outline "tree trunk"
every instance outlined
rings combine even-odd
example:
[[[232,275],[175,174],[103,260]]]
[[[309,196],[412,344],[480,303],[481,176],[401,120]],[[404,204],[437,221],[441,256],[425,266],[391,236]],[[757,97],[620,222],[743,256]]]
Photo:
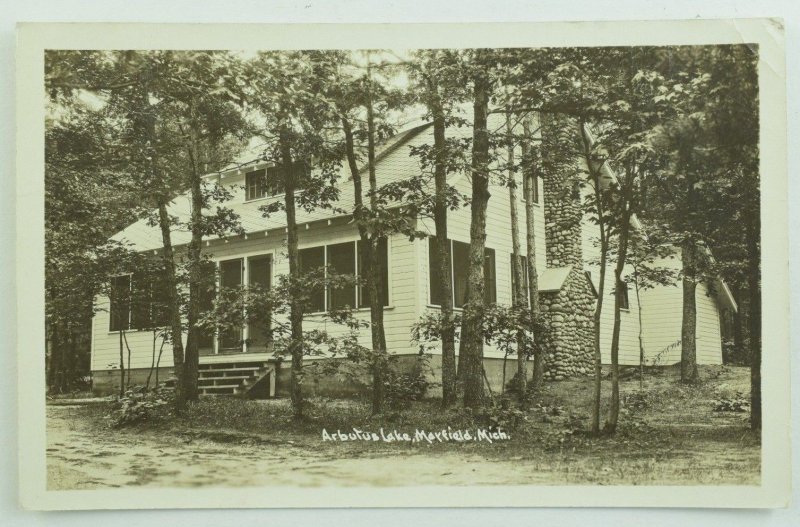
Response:
[[[176,410],[179,414],[185,406],[185,400],[182,375],[184,356],[182,336],[182,325],[180,309],[180,299],[174,257],[174,252],[171,240],[171,230],[172,222],[167,210],[169,199],[168,185],[163,181],[158,161],[156,125],[155,110],[150,103],[150,95],[148,87],[150,72],[145,70],[142,75],[142,88],[141,93],[147,155],[152,183],[157,188],[157,195],[158,221],[162,239],[165,280],[165,286],[168,290],[174,369],[176,379],[175,398]]]
[[[381,292],[383,288],[378,249],[378,238],[367,230],[364,216],[367,212],[364,207],[361,174],[357,165],[352,127],[348,119],[343,116],[342,123],[345,139],[345,149],[346,157],[354,185],[354,197],[355,203],[354,218],[358,228],[366,266],[365,286],[370,303],[371,342],[376,355],[372,365],[373,375],[373,414],[382,411],[384,397],[383,376],[385,367],[386,349],[383,313],[384,309]],[[370,170],[369,180],[370,184],[371,207],[375,207],[374,200],[376,182],[374,168],[374,130],[372,130],[372,140],[368,143]]]
[[[125,375],[126,371],[125,366],[124,353],[123,330],[119,330],[119,349],[120,371],[120,383],[119,396],[123,397],[125,393]]]
[[[382,274],[380,270],[380,261],[378,247],[378,239],[373,236],[370,240],[370,249],[367,255],[368,263],[367,280],[370,303],[371,329],[371,338],[374,356],[373,373],[373,389],[372,414],[378,414],[383,411],[384,401],[384,377],[388,359],[387,355],[384,324],[384,310],[382,294]]]
[[[159,224],[162,236],[165,283],[169,297],[170,323],[173,357],[174,373],[176,377],[175,394],[176,411],[180,412],[185,406],[185,401],[182,378],[184,355],[182,339],[182,325],[178,290],[170,228],[171,224],[165,202],[160,198],[158,203],[159,219]]]
[[[737,305],[737,309],[732,313],[732,317],[734,348],[734,352],[737,358],[741,358],[746,356],[746,352],[744,344],[744,318],[742,297],[743,298],[741,287],[737,286],[733,290],[733,295]]]
[[[544,369],[544,343],[536,332],[536,324],[540,317],[538,282],[538,272],[536,266],[535,208],[534,202],[536,193],[536,179],[533,174],[536,168],[531,157],[530,146],[531,136],[529,119],[523,119],[523,133],[524,139],[521,146],[523,162],[523,177],[527,180],[525,200],[526,232],[526,250],[528,281],[528,288],[527,295],[529,304],[531,332],[533,336],[530,343],[532,347],[538,340],[538,350],[534,355],[532,389],[535,393],[540,388],[543,381]]]
[[[201,181],[201,175],[197,160],[193,130],[189,130],[191,144],[187,147],[190,161],[191,223],[191,239],[187,248],[189,287],[189,294],[187,310],[187,341],[186,345],[182,379],[185,399],[189,401],[197,401],[199,396],[198,382],[199,370],[199,336],[200,330],[197,326],[200,315],[202,262],[201,257],[203,230],[203,218],[202,214],[203,200]]]
[[[760,275],[760,218],[757,211],[754,218],[748,224],[747,232],[748,262],[749,318],[751,366],[751,417],[750,422],[752,430],[760,432],[762,427],[761,376],[761,298]]]
[[[593,397],[591,421],[591,432],[596,435],[600,433],[600,416],[602,377],[602,362],[600,334],[608,247],[608,242],[604,218],[605,210],[600,179],[600,167],[596,166],[592,159],[591,144],[583,122],[579,122],[579,130],[582,140],[583,156],[586,162],[592,183],[597,215],[597,221],[600,238],[600,264],[597,290],[598,296],[593,317],[594,345],[594,374]]]
[[[634,283],[637,307],[638,325],[639,364],[639,389],[643,391],[643,381],[645,361],[645,352],[643,336],[643,329],[642,310],[640,294],[640,286],[638,274],[638,268],[639,262],[634,262]]]
[[[447,187],[445,117],[440,107],[431,105],[433,117],[433,126],[435,157],[434,171],[435,189],[435,203],[433,213],[436,232],[436,245],[439,261],[439,267],[436,271],[439,277],[440,285],[439,295],[441,307],[442,382],[442,407],[447,408],[455,404],[457,395],[455,341],[455,327],[453,319],[453,302],[451,261],[448,234],[448,212],[446,199]]]
[[[608,419],[604,427],[604,433],[608,435],[614,435],[618,423],[620,404],[619,375],[619,354],[621,319],[621,309],[624,286],[623,275],[627,254],[630,223],[630,217],[625,212],[619,234],[619,241],[616,264],[614,273],[615,285],[614,320],[610,353],[611,357],[612,389]]]
[[[466,302],[463,313],[463,324],[461,334],[463,342],[463,362],[464,406],[472,408],[480,406],[483,402],[483,312],[485,305],[485,285],[484,268],[487,206],[490,197],[489,188],[489,136],[487,126],[488,105],[490,92],[490,83],[479,73],[474,80],[472,167],[472,187],[470,241],[468,268],[468,286]]]
[[[378,242],[382,234],[378,232],[371,232],[369,242],[367,284],[370,301],[371,333],[374,358],[373,363],[373,382],[372,413],[377,414],[383,411],[384,401],[384,377],[388,359],[387,354],[384,323],[384,307],[381,293],[383,282],[378,251]],[[370,88],[368,92],[367,108],[368,172],[370,188],[370,208],[373,213],[377,213],[377,185],[375,159],[376,135],[373,102]],[[372,81],[368,63],[368,82]]]
[[[682,327],[681,334],[681,381],[685,383],[695,383],[698,379],[698,372],[696,358],[696,283],[695,246],[692,241],[687,241],[682,248],[682,263],[683,277],[682,281],[683,293]]]
[[[55,394],[56,388],[57,370],[61,367],[60,354],[60,344],[58,340],[59,336],[57,324],[53,323],[50,323],[50,334],[46,344],[49,350],[47,377],[47,385],[50,392]]]
[[[287,133],[282,131],[280,135],[281,161],[284,178],[285,195],[284,201],[287,223],[287,248],[290,278],[295,282],[300,279],[301,274],[298,245],[298,229],[296,221],[295,184],[292,156]],[[302,388],[303,380],[303,322],[304,308],[301,300],[293,297],[290,302],[290,316],[291,340],[289,346],[289,352],[291,356],[291,370],[290,389],[293,415],[296,420],[303,417],[304,409],[303,392]]]
[[[507,115],[506,122],[507,127],[509,178],[509,203],[512,244],[512,270],[514,278],[514,309],[523,310],[527,308],[527,294],[524,283],[524,267],[522,261],[521,247],[519,231],[518,201],[516,187],[516,175],[513,134],[513,127]],[[524,327],[518,327],[516,337],[517,359],[518,395],[520,403],[525,403],[527,392],[527,340]]]
[[[697,259],[697,241],[693,236],[689,236],[682,244],[682,266],[683,308],[681,342],[681,381],[685,383],[694,383],[698,381],[698,372],[696,358],[696,285],[698,277]],[[695,179],[693,170],[686,170],[686,221],[690,230],[696,228],[695,223],[697,210],[696,199]],[[689,150],[681,149],[681,162],[684,167],[689,166]]]

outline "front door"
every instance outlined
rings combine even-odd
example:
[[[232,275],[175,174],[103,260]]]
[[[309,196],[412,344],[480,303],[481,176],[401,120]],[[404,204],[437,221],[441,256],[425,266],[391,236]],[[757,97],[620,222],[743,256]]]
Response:
[[[247,337],[246,352],[267,352],[271,346],[272,341],[271,326],[272,313],[260,306],[255,312],[248,314]],[[266,291],[271,287],[272,267],[272,260],[270,255],[260,255],[247,258],[247,276],[248,288],[254,291]]]
[[[240,258],[220,262],[219,273],[220,271],[220,290],[242,287],[243,282],[244,268],[243,270],[244,260]],[[243,351],[243,333],[242,328],[237,328],[233,329],[226,329],[219,332],[218,341],[219,353],[224,353],[239,352]]]

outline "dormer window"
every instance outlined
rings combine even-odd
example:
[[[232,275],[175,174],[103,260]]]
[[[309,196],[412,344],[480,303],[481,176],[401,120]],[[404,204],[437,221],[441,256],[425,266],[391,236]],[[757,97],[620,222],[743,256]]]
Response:
[[[245,183],[246,191],[246,200],[251,200],[266,197],[267,193],[266,178],[266,171],[262,169],[246,173],[246,179]]]
[[[282,168],[278,166],[273,166],[266,169],[257,170],[247,173],[245,182],[246,196],[247,201],[284,194],[284,179]],[[304,163],[294,163],[295,171],[297,178],[296,187],[301,188],[308,172],[308,166]]]

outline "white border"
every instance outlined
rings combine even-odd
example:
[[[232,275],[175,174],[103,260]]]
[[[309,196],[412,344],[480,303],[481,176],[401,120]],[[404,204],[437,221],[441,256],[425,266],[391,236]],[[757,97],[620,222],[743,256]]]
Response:
[[[17,75],[17,146],[18,267],[17,296],[19,367],[20,454],[20,490],[23,507],[45,509],[172,507],[242,507],[455,506],[525,506],[536,505],[730,507],[770,507],[786,505],[789,494],[790,463],[786,462],[789,449],[788,272],[787,212],[785,76],[782,27],[774,20],[681,21],[514,24],[408,25],[131,25],[22,25],[18,34]],[[760,65],[763,195],[762,218],[764,321],[764,394],[763,484],[759,487],[442,487],[390,489],[337,488],[305,489],[139,489],[49,492],[45,490],[44,375],[40,356],[30,351],[43,349],[43,202],[43,49],[154,48],[246,49],[287,47],[300,41],[305,48],[348,48],[490,46],[669,44],[759,42],[762,60]]]

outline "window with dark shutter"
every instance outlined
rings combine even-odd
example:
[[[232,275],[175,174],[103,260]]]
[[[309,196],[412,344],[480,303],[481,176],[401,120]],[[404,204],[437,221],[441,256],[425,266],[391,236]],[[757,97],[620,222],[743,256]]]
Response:
[[[511,282],[512,286],[511,290],[512,296],[512,303],[516,302],[517,279],[514,269],[513,261],[514,257],[513,252],[510,256]],[[527,297],[528,283],[528,278],[527,257],[520,255],[519,257],[522,268],[523,286],[526,295]]]
[[[539,177],[537,172],[533,171],[530,178],[533,183],[533,203],[539,203]],[[523,175],[523,200],[526,200],[528,195],[529,178]]]
[[[441,288],[442,284],[439,273],[440,261],[437,241],[435,237],[428,237],[429,259],[430,304],[435,305],[441,305]],[[450,264],[449,253],[448,255],[448,266]]]
[[[496,267],[495,262],[495,251],[486,247],[484,255],[484,272],[485,284],[484,297],[486,304],[496,303],[496,275],[495,271]]]
[[[331,272],[337,275],[347,275],[355,277],[356,273],[356,265],[355,242],[347,242],[327,246],[327,263]],[[328,309],[342,309],[356,306],[356,289],[355,284],[348,284],[348,285],[336,288],[330,287],[328,293]]]
[[[627,310],[629,309],[629,304],[628,287],[627,283],[623,282],[621,283],[620,298],[620,308]]]
[[[453,297],[453,306],[462,309],[466,302],[468,278],[469,244],[450,240],[450,259]],[[496,265],[494,249],[485,248],[484,252],[485,256],[484,265],[485,289],[484,295],[486,303],[496,303]],[[431,305],[440,305],[440,299],[439,295],[440,283],[438,275],[438,252],[436,248],[436,238],[432,236],[429,239],[429,258],[430,300]],[[460,262],[456,266],[454,262]]]
[[[130,329],[130,303],[131,281],[130,275],[112,277],[110,286],[110,331],[122,331]]]
[[[309,273],[325,266],[325,246],[309,248],[299,250],[299,258],[300,268],[302,273]],[[325,288],[320,286],[308,292],[309,296],[308,303],[306,307],[306,312],[323,312],[325,309]]]
[[[377,245],[379,263],[382,280],[382,287],[380,293],[382,302],[385,307],[389,305],[389,287],[388,264],[388,244],[386,238],[379,238]],[[359,277],[363,279],[366,274],[366,260],[362,242],[358,240],[358,271]],[[370,307],[370,301],[369,296],[362,279],[359,288],[359,298],[358,307]]]

